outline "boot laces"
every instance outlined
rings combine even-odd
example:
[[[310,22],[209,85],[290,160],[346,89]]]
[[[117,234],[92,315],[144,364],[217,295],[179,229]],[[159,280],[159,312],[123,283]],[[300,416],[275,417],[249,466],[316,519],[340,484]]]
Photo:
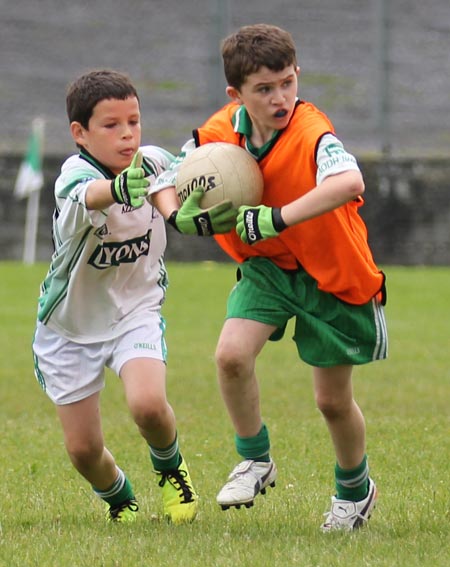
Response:
[[[182,503],[188,503],[193,501],[193,491],[186,479],[187,475],[186,471],[178,469],[173,469],[175,470],[160,471],[161,479],[158,483],[159,487],[163,487],[167,481],[179,492],[181,492],[180,499]]]

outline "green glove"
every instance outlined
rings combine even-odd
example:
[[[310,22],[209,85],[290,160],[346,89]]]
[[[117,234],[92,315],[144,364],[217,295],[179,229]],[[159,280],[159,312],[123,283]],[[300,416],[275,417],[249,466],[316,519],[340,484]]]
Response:
[[[114,199],[117,203],[131,206],[137,208],[142,206],[148,193],[149,180],[145,178],[145,173],[142,164],[143,157],[141,151],[137,151],[129,167],[124,170],[111,181],[111,192]]]
[[[235,225],[237,211],[233,206],[230,200],[225,200],[207,209],[200,208],[200,201],[204,193],[204,187],[197,187],[189,196],[178,211],[174,211],[167,220],[175,229],[184,234],[207,236],[229,232]]]
[[[260,206],[252,208],[241,206],[238,213],[236,224],[236,230],[239,236],[244,243],[253,244],[261,240],[277,236],[283,230],[288,227],[282,218],[280,208],[271,208],[261,204]]]

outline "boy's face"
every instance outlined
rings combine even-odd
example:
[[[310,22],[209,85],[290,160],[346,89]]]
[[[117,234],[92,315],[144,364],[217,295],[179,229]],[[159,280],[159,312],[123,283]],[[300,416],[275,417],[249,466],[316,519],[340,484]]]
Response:
[[[112,99],[104,99],[97,104],[89,121],[88,129],[83,128],[79,122],[72,122],[70,127],[72,136],[76,143],[84,147],[90,154],[107,167],[116,175],[130,165],[133,156],[140,147],[141,139],[141,132],[139,102],[135,97],[130,97],[124,100]]]
[[[261,136],[270,138],[274,131],[285,128],[288,124],[293,112],[297,95],[299,68],[292,65],[287,67],[281,71],[272,71],[266,67],[262,67],[256,72],[248,76],[239,91],[232,87],[227,87],[227,95],[245,106],[250,116],[254,128],[259,132]]]

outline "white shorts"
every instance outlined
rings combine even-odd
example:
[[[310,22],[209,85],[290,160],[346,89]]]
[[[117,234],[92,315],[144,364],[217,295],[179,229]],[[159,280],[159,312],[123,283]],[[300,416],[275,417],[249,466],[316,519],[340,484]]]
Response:
[[[42,388],[56,405],[63,405],[82,400],[103,389],[105,384],[104,368],[108,367],[120,377],[120,371],[124,363],[135,358],[151,358],[166,362],[165,322],[159,313],[146,314],[146,322],[116,338],[105,342],[82,344],[68,340],[38,321],[33,342],[34,366],[35,375]]]

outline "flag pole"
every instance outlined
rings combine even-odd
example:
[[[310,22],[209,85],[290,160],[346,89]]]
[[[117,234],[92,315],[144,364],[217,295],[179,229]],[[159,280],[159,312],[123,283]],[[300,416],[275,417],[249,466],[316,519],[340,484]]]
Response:
[[[23,263],[30,265],[35,263],[36,257],[36,249],[38,226],[40,202],[40,186],[37,190],[33,190],[28,194],[27,199],[24,240],[23,257]],[[43,157],[44,133],[44,120],[41,118],[35,118],[32,123],[32,133],[39,152],[38,158],[41,165]]]
[[[40,202],[40,190],[31,192],[27,199],[25,226],[24,238],[23,259],[23,263],[30,265],[35,263],[36,255],[36,247],[38,227],[38,222]]]

